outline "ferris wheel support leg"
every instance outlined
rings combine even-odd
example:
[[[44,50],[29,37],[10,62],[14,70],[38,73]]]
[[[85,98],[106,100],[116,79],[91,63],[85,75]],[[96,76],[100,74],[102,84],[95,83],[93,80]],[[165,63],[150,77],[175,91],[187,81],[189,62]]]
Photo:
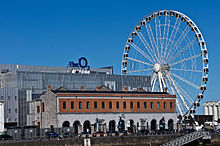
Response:
[[[158,78],[160,90],[158,91],[163,92],[162,80],[163,80],[161,73],[162,72],[158,72]]]
[[[152,93],[154,90],[155,86],[157,78],[157,77],[158,76],[155,72],[154,77],[152,80]]]

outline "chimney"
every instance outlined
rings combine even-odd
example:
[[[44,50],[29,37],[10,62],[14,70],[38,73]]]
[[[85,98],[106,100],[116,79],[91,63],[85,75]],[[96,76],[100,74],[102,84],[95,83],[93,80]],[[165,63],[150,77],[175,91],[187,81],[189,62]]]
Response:
[[[83,86],[81,86],[81,91],[84,91],[85,89],[85,87]]]
[[[49,84],[47,90],[50,91],[51,90],[51,86]]]
[[[99,91],[99,87],[97,85],[96,87],[96,91]]]
[[[167,92],[167,87],[165,87],[164,90],[164,92],[168,93]]]
[[[124,86],[124,91],[127,92],[128,92],[128,90],[127,86]]]

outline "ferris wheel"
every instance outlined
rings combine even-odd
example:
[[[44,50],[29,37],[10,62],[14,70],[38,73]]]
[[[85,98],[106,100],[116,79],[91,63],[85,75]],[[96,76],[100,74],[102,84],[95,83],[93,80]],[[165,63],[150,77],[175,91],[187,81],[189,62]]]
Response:
[[[151,76],[151,92],[167,92],[170,94],[176,95],[176,106],[179,114],[181,115],[182,119],[193,117],[196,108],[200,106],[199,102],[203,99],[203,95],[206,88],[206,84],[208,80],[208,53],[204,39],[199,29],[191,19],[185,15],[177,11],[167,10],[160,10],[147,15],[136,24],[128,38],[123,52],[121,70],[122,74],[141,75],[147,75]]]

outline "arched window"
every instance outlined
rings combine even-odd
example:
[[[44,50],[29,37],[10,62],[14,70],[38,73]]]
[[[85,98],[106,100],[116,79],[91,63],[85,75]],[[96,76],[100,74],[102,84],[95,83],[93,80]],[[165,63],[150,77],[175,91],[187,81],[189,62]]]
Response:
[[[168,130],[173,130],[174,129],[173,124],[173,120],[171,118],[168,122]]]
[[[70,127],[70,122],[69,121],[65,121],[64,123],[63,121],[62,127]]]
[[[157,122],[154,118],[151,122],[151,130],[154,131],[156,130],[156,124]]]

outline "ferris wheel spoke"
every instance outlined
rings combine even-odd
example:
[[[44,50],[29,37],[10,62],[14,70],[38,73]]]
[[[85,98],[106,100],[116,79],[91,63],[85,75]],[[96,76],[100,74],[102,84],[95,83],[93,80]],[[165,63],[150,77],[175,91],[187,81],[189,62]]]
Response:
[[[168,76],[170,79],[172,83],[180,98],[183,103],[187,109],[188,111],[189,109],[188,104],[186,102],[181,92],[175,83],[175,82],[171,76],[169,74]]]
[[[156,36],[156,45],[158,48],[159,53],[158,51],[158,57],[162,57],[161,56],[159,48],[161,47],[159,47],[161,44],[161,40],[162,42],[161,37],[161,33],[160,20],[157,16],[155,19]]]
[[[164,57],[162,58],[165,58],[164,61],[165,59],[166,61],[166,57],[165,56],[167,56],[168,56],[170,51],[168,53],[167,51],[168,47],[169,49],[172,48],[173,43],[175,39],[177,33],[179,29],[180,23],[181,23],[180,19],[176,19],[176,20],[171,33],[167,47],[165,51],[165,53]]]
[[[180,103],[179,104],[179,99],[176,99],[176,104],[180,113],[180,114],[183,118],[183,111],[184,111]]]
[[[161,54],[162,60],[164,60],[164,55],[166,47],[167,49],[168,39],[170,24],[170,17],[166,16],[165,17],[165,22],[163,34],[163,38],[166,40],[163,40],[163,44],[161,46],[162,53]]]
[[[151,59],[146,53],[133,43],[131,44],[130,45],[142,55],[151,62],[154,63]]]
[[[139,70],[127,71],[127,73],[133,73],[140,72],[144,72],[152,70],[153,69],[142,69],[144,70]]]
[[[177,78],[182,81],[193,87],[197,89],[200,89],[200,87],[193,83],[175,74],[170,72],[169,74],[176,78]]]
[[[201,72],[202,73],[204,71],[198,70],[193,70],[183,69],[171,68],[169,69],[171,70],[175,70],[182,71],[195,72]]]
[[[191,60],[197,58],[201,56],[201,52],[200,54],[195,55],[191,57],[178,61],[171,64],[169,65],[172,66],[177,65],[177,64]]]
[[[193,104],[193,100],[192,99],[182,87],[174,80],[174,81],[177,86],[182,92],[182,93],[184,96],[185,98],[186,96],[186,100],[191,104]]]
[[[196,38],[193,39],[193,40],[189,42],[186,46],[179,50],[175,55],[171,56],[169,60],[167,61],[168,63],[173,61],[182,54],[185,52],[183,51],[185,51],[193,45],[194,45],[195,41],[196,43]]]
[[[167,57],[168,59],[170,55],[171,57],[176,51],[180,45],[187,35],[190,30],[188,26],[186,26],[186,27],[182,33],[181,35],[173,46],[170,50],[169,56],[168,54]]]
[[[180,90],[181,90],[183,95],[187,101],[188,101],[189,105],[193,105],[193,103],[194,103],[192,99],[186,92],[187,91],[185,91],[180,87],[182,86],[179,86],[177,82],[175,82]],[[191,108],[187,108],[187,111],[191,110],[189,109]]]
[[[150,24],[151,23],[147,24],[146,23],[146,27],[145,25],[149,38],[151,43],[152,49],[156,48],[157,51],[156,51],[155,55],[157,56],[158,60],[160,60],[159,55],[158,47],[157,47],[154,37]]]
[[[152,52],[150,50],[152,50],[153,51],[153,49],[151,49],[150,45],[148,43],[144,37],[142,33],[137,31],[137,34],[140,39],[144,45],[146,49],[149,52],[150,55],[154,61],[154,62],[157,62],[156,60],[158,60],[158,58],[155,56],[156,52]],[[152,54],[154,54],[155,57],[155,59],[154,58]],[[157,59],[155,60],[155,59]]]
[[[169,78],[167,74],[166,76],[169,84],[166,84],[170,87],[172,94],[175,94],[175,91],[170,79]]]
[[[127,59],[137,62],[150,66],[154,66],[153,65],[143,61],[138,60],[133,58],[128,57],[125,59]]]
[[[153,92],[155,87],[158,75],[157,75],[155,72],[151,81],[152,88],[152,92]]]

